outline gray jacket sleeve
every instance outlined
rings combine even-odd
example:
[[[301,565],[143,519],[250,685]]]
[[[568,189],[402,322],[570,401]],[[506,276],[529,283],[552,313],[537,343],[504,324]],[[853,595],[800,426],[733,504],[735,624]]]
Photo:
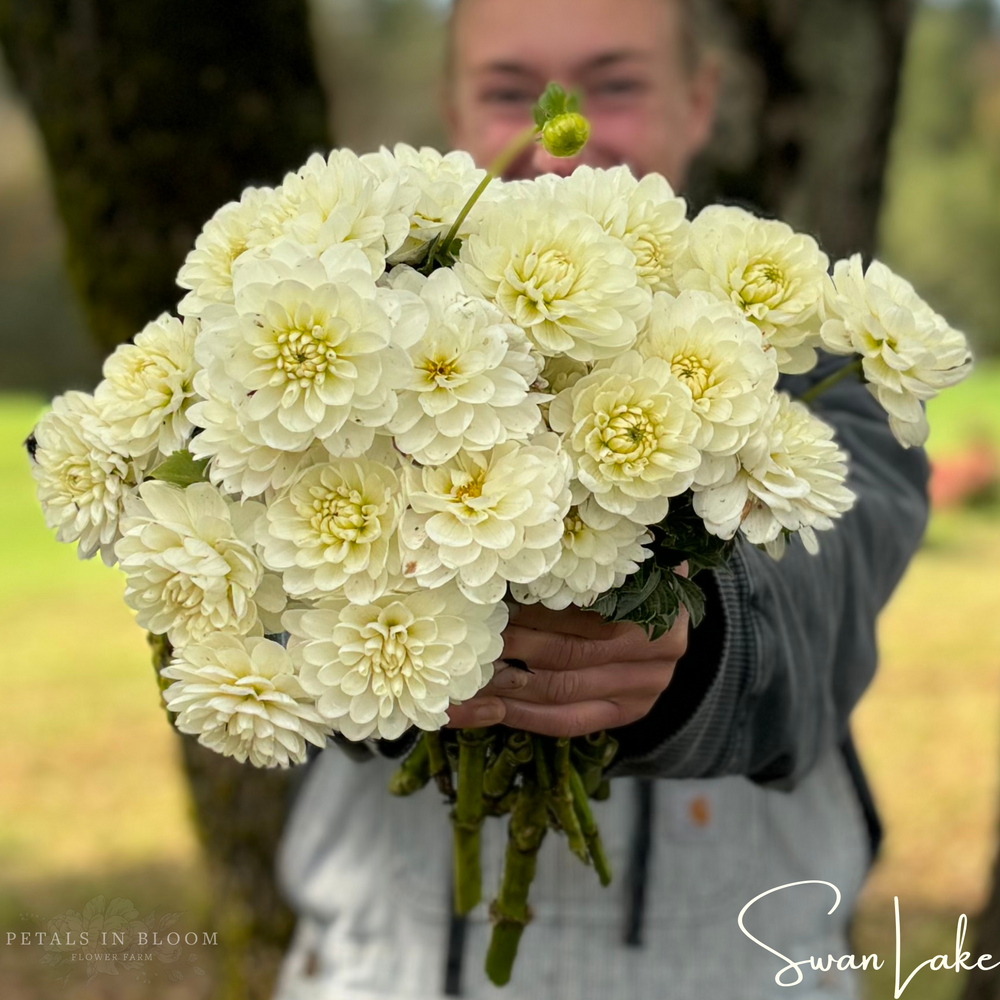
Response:
[[[840,446],[849,453],[849,484],[858,496],[855,507],[830,531],[819,533],[820,554],[811,556],[796,539],[779,562],[751,545],[739,544],[731,570],[703,574],[709,608],[669,686],[646,718],[614,731],[622,747],[608,775],[677,778],[743,774],[760,784],[790,791],[826,750],[844,738],[850,713],[871,680],[876,666],[876,620],[920,543],[928,516],[926,455],[919,449],[905,450],[892,438],[884,412],[863,385],[849,377],[816,400],[815,411],[835,427]],[[781,387],[796,395],[846,362],[822,355],[819,367],[807,376],[785,380]]]

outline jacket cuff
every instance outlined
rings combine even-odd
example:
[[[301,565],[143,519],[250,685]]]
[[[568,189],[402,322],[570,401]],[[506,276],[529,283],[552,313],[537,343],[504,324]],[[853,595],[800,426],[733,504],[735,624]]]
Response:
[[[737,752],[734,721],[751,685],[756,663],[756,646],[750,614],[750,584],[745,561],[738,546],[728,567],[706,573],[698,579],[706,593],[706,615],[700,627],[691,630],[687,652],[678,663],[673,678],[648,715],[627,726],[609,731],[619,742],[619,751],[606,772],[608,777],[690,778],[726,775]]]

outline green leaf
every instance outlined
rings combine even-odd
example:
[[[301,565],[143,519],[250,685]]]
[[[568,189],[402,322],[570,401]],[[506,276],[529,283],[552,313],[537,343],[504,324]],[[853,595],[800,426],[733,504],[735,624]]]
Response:
[[[557,116],[566,112],[568,99],[565,90],[558,84],[551,81],[533,109],[533,115],[537,126],[541,128],[549,121]]]
[[[704,620],[706,605],[705,594],[701,587],[691,579],[673,574],[673,582],[680,601],[688,610],[692,626],[696,627]]]
[[[163,462],[150,472],[147,478],[168,482],[181,487],[186,487],[194,483],[209,481],[206,472],[209,459],[195,460],[188,450],[180,450],[175,452]]]

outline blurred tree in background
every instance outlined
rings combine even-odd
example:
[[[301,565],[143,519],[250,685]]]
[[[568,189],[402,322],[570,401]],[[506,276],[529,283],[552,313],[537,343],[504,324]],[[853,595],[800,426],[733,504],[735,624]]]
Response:
[[[14,81],[30,107],[42,137],[56,204],[63,224],[67,266],[89,330],[104,354],[179,301],[176,272],[206,219],[249,184],[274,183],[314,151],[328,146],[325,100],[315,68],[305,0],[244,0],[235,18],[229,6],[182,0],[145,0],[143,4],[98,0],[0,0],[0,38]],[[277,894],[273,874],[274,853],[290,797],[291,773],[246,768],[183,737],[180,742],[193,798],[195,821],[213,878],[213,922],[225,950],[222,995],[237,1000],[266,999],[293,925],[293,916]],[[30,313],[32,350],[44,354],[58,347]],[[161,664],[170,650],[157,644]]]
[[[899,127],[894,138],[886,204],[881,226],[882,251],[887,263],[909,278],[953,323],[966,329],[981,354],[1000,352],[1000,38],[997,33],[996,7],[987,0],[965,0],[947,7],[925,6],[915,25],[905,69]]]

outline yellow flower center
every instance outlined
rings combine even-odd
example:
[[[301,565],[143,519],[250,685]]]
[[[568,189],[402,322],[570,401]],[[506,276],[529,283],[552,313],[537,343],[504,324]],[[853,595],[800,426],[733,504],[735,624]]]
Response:
[[[745,304],[764,303],[781,296],[784,292],[786,279],[784,272],[778,265],[771,261],[758,261],[748,266],[744,274],[744,283],[740,294]]]
[[[343,541],[356,542],[364,536],[364,541],[372,541],[380,535],[380,526],[378,520],[379,506],[366,501],[360,492],[343,486],[333,490],[320,486],[310,488],[311,501],[299,508],[301,514],[307,518],[323,544],[330,545]]]
[[[326,331],[321,325],[316,324],[307,330],[294,329],[282,332],[277,336],[278,355],[274,362],[277,369],[284,373],[289,382],[298,382],[302,388],[309,388],[314,381],[322,382],[328,369],[337,359],[336,352],[326,340]]]
[[[457,358],[426,358],[421,368],[427,373],[429,383],[435,383],[440,386],[452,378],[458,371],[459,366]]]
[[[540,252],[533,252],[525,259],[521,279],[523,293],[534,302],[548,304],[566,297],[572,289],[576,279],[576,267],[564,251],[553,247]]]
[[[569,542],[574,540],[582,533],[586,530],[586,526],[580,517],[577,509],[574,507],[564,519],[564,541]]]
[[[628,406],[623,404],[610,413],[601,415],[598,420],[602,445],[600,460],[617,464],[634,463],[648,458],[656,449],[658,436],[655,425],[648,413],[638,406]]]
[[[678,355],[671,361],[671,370],[675,377],[685,382],[695,398],[701,397],[711,383],[711,373],[703,360],[693,355]]]

